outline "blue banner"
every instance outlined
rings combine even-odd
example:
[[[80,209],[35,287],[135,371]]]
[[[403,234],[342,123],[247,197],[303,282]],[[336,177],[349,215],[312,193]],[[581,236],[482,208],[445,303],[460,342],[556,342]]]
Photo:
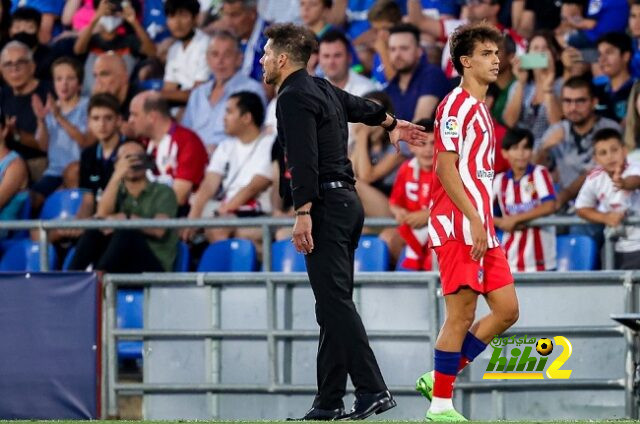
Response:
[[[0,419],[94,419],[98,417],[99,374],[98,369],[100,356],[99,331],[99,286],[96,274],[90,273],[0,273]]]

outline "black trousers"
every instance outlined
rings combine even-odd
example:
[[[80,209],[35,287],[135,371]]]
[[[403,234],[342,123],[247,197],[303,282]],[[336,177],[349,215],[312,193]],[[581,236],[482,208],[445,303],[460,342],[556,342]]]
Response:
[[[323,409],[334,409],[343,407],[343,397],[346,390],[347,376],[349,375],[356,390],[356,394],[381,392],[387,389],[373,352],[369,345],[364,326],[353,302],[354,252],[357,247],[363,226],[364,214],[360,200],[356,192],[343,188],[325,191],[321,200],[314,201],[311,211],[314,248],[313,252],[305,256],[307,271],[316,301],[316,316],[320,329],[319,345],[317,359],[317,378],[318,392],[312,406]]]
[[[145,235],[137,230],[116,230],[108,236],[97,230],[87,230],[77,242],[75,255],[70,267],[71,270],[85,270],[89,264],[94,264],[94,269],[107,272],[116,273],[163,272],[164,270],[161,264],[148,246]]]

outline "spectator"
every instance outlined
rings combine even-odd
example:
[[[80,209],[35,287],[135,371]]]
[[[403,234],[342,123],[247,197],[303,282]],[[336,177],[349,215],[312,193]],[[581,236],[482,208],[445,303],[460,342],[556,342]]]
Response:
[[[0,54],[0,64],[3,78],[7,85],[0,93],[0,109],[6,118],[8,130],[10,134],[6,140],[9,148],[15,151],[25,159],[30,170],[31,180],[39,180],[46,166],[46,154],[37,143],[35,137],[37,126],[37,119],[31,107],[32,96],[35,94],[40,97],[42,102],[46,102],[50,87],[46,82],[35,79],[35,65],[31,51],[25,44],[18,41],[12,41],[7,43]]]
[[[568,37],[568,44],[573,47],[580,49],[593,48],[600,37],[609,32],[625,32],[627,27],[629,16],[629,4],[628,0],[589,0],[587,4],[586,15],[573,15],[565,22],[569,27],[574,30]],[[575,3],[573,0],[567,3]]]
[[[629,67],[632,51],[632,42],[630,37],[623,33],[609,33],[602,36],[597,42],[599,57],[598,63],[602,72],[608,79],[608,83],[603,86],[596,87],[601,92],[600,99],[600,105],[607,107],[600,113],[604,116],[622,123],[626,115],[626,109],[629,96],[634,81],[629,72]]]
[[[494,203],[496,211],[495,226],[505,232],[502,242],[512,272],[532,272],[556,269],[556,242],[555,227],[523,227],[525,222],[551,214],[555,211],[555,192],[549,171],[543,166],[532,164],[534,137],[532,131],[517,128],[509,130],[503,139],[501,152],[508,160],[510,167],[508,171],[497,175],[493,182]]]
[[[190,194],[196,191],[202,181],[207,161],[207,154],[204,146],[198,135],[186,128],[175,123],[171,117],[168,104],[157,92],[146,91],[135,96],[131,103],[129,121],[133,131],[137,136],[148,138],[147,153],[151,155],[155,164],[153,170],[149,172],[149,178],[153,181],[161,182],[173,188],[180,208],[179,215],[184,217],[188,212],[188,202]]]
[[[240,68],[242,64],[242,54],[236,37],[227,31],[217,31],[212,37],[207,52],[207,61],[213,77],[210,81],[195,88],[191,94],[182,120],[182,124],[197,133],[204,142],[209,151],[213,151],[217,145],[225,139],[223,119],[226,102],[232,93],[243,91],[250,91],[259,95],[266,105],[266,98],[261,84],[242,73]]]
[[[400,24],[390,29],[389,44],[389,52],[391,64],[396,75],[384,90],[389,96],[399,119],[413,121],[425,118],[432,118],[439,102],[450,91],[450,85],[441,69],[426,62],[420,44],[420,35],[417,28],[409,24]]]
[[[419,147],[410,145],[409,148],[413,154],[413,158],[405,161],[398,170],[389,201],[390,208],[399,226],[398,231],[406,244],[406,255],[401,267],[418,271],[432,269],[431,250],[427,245],[430,191],[433,172],[434,140],[433,135],[434,129],[432,120],[422,120],[415,123],[424,127],[429,136],[424,145]]]
[[[436,19],[456,19],[460,14],[460,5],[464,3],[463,1],[455,0],[416,0],[422,8],[422,13],[428,16],[430,16]],[[408,3],[414,0],[407,0]]]
[[[516,47],[515,43],[510,36],[505,35],[503,44],[499,50],[498,54],[500,62],[497,80],[491,85],[496,87],[493,105],[490,110],[492,116],[500,125],[504,125],[503,116],[504,110],[506,106],[510,89],[516,80],[513,70],[512,63],[516,53]]]
[[[424,33],[441,41],[446,41],[449,37],[458,27],[467,23],[486,22],[496,27],[506,35],[510,36],[516,44],[518,52],[523,52],[526,47],[526,41],[515,30],[506,27],[498,22],[498,16],[500,12],[500,0],[467,0],[467,18],[457,19],[447,19],[441,18],[437,19],[422,13],[420,5],[417,0],[409,0],[408,7],[408,20],[419,28]],[[446,42],[442,55],[442,68],[448,78],[454,78],[458,75],[453,66],[448,42]]]
[[[93,4],[93,0],[67,0],[65,3],[61,19],[62,23],[65,27],[70,27],[75,32],[80,32],[89,25],[95,13],[95,10]]]
[[[75,255],[70,268],[74,270],[84,270],[91,265],[93,269],[114,273],[130,273],[171,271],[176,257],[178,239],[175,231],[163,228],[138,230],[90,230],[85,232],[78,242]],[[168,219],[176,216],[177,206],[175,193],[165,185],[149,181],[145,175],[144,160],[145,156],[144,147],[137,142],[127,141],[120,146],[117,154],[118,158],[111,177],[98,204],[96,217],[100,219],[119,220],[144,218],[151,219]]]
[[[632,162],[640,162],[640,86],[640,82],[636,82],[632,88],[628,101],[627,111],[627,115],[625,120],[624,139],[628,154],[628,160]]]
[[[258,0],[258,15],[262,17],[265,21],[273,23],[282,23],[289,22],[300,23],[301,19],[300,15],[299,0]]]
[[[300,17],[304,25],[312,31],[316,36],[316,38],[320,39],[329,31],[337,29],[332,24],[328,23],[327,18],[332,6],[333,2],[332,0],[299,0]]]
[[[19,219],[19,214],[22,209],[24,203],[28,197],[28,193],[26,190],[28,182],[28,172],[27,167],[24,161],[16,152],[9,149],[5,141],[6,132],[6,128],[4,124],[4,120],[0,115],[0,220],[10,220]],[[0,231],[0,237],[6,237],[6,231]]]
[[[636,164],[629,164],[626,159],[627,151],[622,140],[620,133],[613,129],[602,129],[594,134],[593,141],[593,152],[595,161],[598,166],[590,172],[576,199],[577,215],[593,223],[603,224],[609,227],[619,227],[626,217],[638,217],[640,210],[640,166]],[[640,268],[640,227],[629,225],[623,227],[622,236],[615,242],[615,265],[617,269],[636,270]]]
[[[256,0],[222,0],[222,8],[221,10],[224,22],[240,40],[241,51],[244,55],[241,70],[243,74],[256,80],[262,82],[262,67],[259,62],[264,52],[263,49],[267,40],[264,35],[264,31],[268,25],[257,13],[257,9]]]
[[[11,23],[9,29],[9,35],[12,40],[20,41],[27,45],[32,51],[34,60],[36,67],[35,75],[39,79],[51,81],[51,66],[53,59],[51,49],[46,45],[39,43],[38,34],[41,24],[42,17],[38,10],[28,7],[22,7],[15,10],[11,17]]]
[[[78,218],[85,218],[94,214],[96,205],[100,200],[103,192],[112,174],[118,151],[123,139],[119,131],[121,120],[119,102],[114,96],[108,93],[102,93],[91,96],[88,107],[88,128],[92,135],[97,139],[96,143],[82,151],[80,160],[79,187],[84,190],[83,205],[78,214]]]
[[[562,49],[561,56],[561,61],[563,70],[562,79],[564,82],[573,77],[582,77],[591,79],[591,67],[593,63],[597,62],[598,51],[594,49],[580,50],[570,46],[567,46]]]
[[[633,0],[631,3],[628,27],[630,36],[632,37],[632,48],[633,48],[631,61],[630,65],[632,77],[636,79],[640,78],[640,0]]]
[[[233,94],[227,102],[224,120],[225,130],[229,137],[215,151],[208,166],[205,180],[196,194],[189,217],[194,218],[206,217],[203,212],[207,203],[215,197],[220,203],[215,213],[216,216],[253,217],[271,213],[271,204],[269,188],[272,182],[271,154],[274,137],[260,130],[264,119],[264,108],[261,98],[254,93],[244,91]],[[209,242],[235,237],[252,239],[259,247],[263,232],[258,228],[215,228],[206,231]],[[194,232],[186,231],[183,236],[187,238]]]
[[[39,25],[38,38],[39,42],[44,45],[48,44],[56,31],[55,24],[62,14],[64,4],[64,0],[13,0],[12,14],[20,7],[28,7],[36,9],[41,15],[41,24]]]
[[[120,104],[120,113],[123,118],[127,119],[129,115],[129,107],[131,100],[135,94],[134,89],[130,85],[125,62],[122,57],[112,52],[109,52],[98,57],[95,62],[92,70],[95,83],[93,87],[92,94],[108,93],[114,95],[118,100]]]
[[[484,102],[489,111],[493,110],[496,99],[501,95],[499,87],[494,82],[488,87]],[[501,172],[506,172],[509,168],[509,164],[506,158],[497,149],[494,153],[494,165],[493,163],[494,176]],[[496,116],[490,113],[490,118],[492,122],[497,146],[501,146],[503,138],[507,132],[507,128],[496,119]]]
[[[371,26],[367,18],[367,11],[372,8],[377,0],[335,0],[330,14],[329,21],[335,25],[341,27],[346,28],[348,38],[354,41],[356,45],[361,44],[358,38],[367,32]]]
[[[36,216],[45,199],[61,186],[68,188],[77,187],[77,169],[81,149],[93,144],[93,140],[86,135],[88,99],[80,96],[82,76],[82,66],[75,60],[67,57],[63,57],[56,60],[52,65],[53,83],[57,101],[49,94],[45,105],[37,95],[32,96],[32,107],[38,121],[36,139],[40,148],[48,152],[48,165],[43,177],[31,187],[31,206]],[[70,181],[64,181],[63,176],[67,168],[73,168],[76,172],[66,172],[76,177]]]
[[[119,2],[114,2],[110,0],[94,0],[95,13],[89,25],[80,32],[75,42],[73,50],[76,55],[88,54],[85,64],[85,80],[83,84],[87,94],[94,83],[91,71],[97,58],[101,55],[108,52],[114,52],[122,57],[127,65],[127,75],[131,74],[136,60],[140,55],[155,56],[155,46],[137,19],[135,10],[130,2],[123,2],[125,7],[121,7]],[[133,30],[131,34],[129,27]],[[125,21],[128,26],[124,26]]]
[[[200,8],[199,0],[167,0],[164,6],[167,19],[167,25],[175,41],[169,49],[167,57],[162,94],[165,99],[182,104],[186,104],[193,88],[209,79],[209,70],[206,62],[209,37],[197,28],[197,19]]]
[[[614,121],[604,117],[600,117],[595,113],[597,102],[593,86],[590,81],[576,77],[569,80],[563,86],[561,99],[564,119],[549,128],[544,134],[536,155],[536,163],[548,166],[556,171],[559,188],[556,199],[556,209],[559,209],[575,198],[587,174],[593,166],[593,134],[601,128],[613,128],[619,130],[619,125]]]
[[[0,51],[9,40],[8,28],[9,29],[11,17],[10,11],[11,7],[11,0],[0,0]]]
[[[389,52],[389,30],[402,22],[402,13],[397,3],[392,0],[383,0],[375,3],[368,12],[368,19],[371,25],[373,42],[368,48],[374,52],[372,60],[371,71],[372,78],[379,83],[384,85],[395,77],[395,70],[391,63]]]
[[[361,96],[376,89],[375,85],[372,81],[350,69],[351,57],[349,50],[349,43],[345,35],[342,32],[335,30],[328,32],[320,39],[319,46],[319,65],[325,77],[335,86],[356,96]]]
[[[556,96],[560,93],[562,82],[561,78],[556,78],[556,73],[559,48],[552,35],[547,32],[534,34],[529,43],[528,53],[544,53],[547,57],[547,67],[532,70],[522,69],[519,56],[514,58],[512,64],[517,80],[510,88],[507,103],[503,113],[503,122],[508,127],[520,126],[528,128],[533,132],[536,148],[545,130],[552,124],[559,122],[562,118],[562,112],[561,107]]]
[[[562,3],[556,0],[514,0],[512,4],[512,19],[513,27],[518,33],[527,38],[531,37],[535,31],[544,30],[553,31],[560,25],[561,7]]]

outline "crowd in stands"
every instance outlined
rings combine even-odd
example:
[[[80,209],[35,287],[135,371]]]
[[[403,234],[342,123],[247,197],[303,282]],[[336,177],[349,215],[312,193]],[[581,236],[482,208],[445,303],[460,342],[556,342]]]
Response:
[[[0,0],[0,220],[17,219],[28,203],[31,218],[37,219],[47,198],[58,190],[78,188],[83,194],[76,218],[110,219],[293,216],[287,164],[277,137],[276,92],[261,80],[264,31],[271,23],[294,22],[306,26],[318,38],[318,48],[310,59],[306,70],[348,92],[382,104],[399,118],[421,123],[431,135],[441,127],[432,121],[437,105],[460,80],[451,62],[447,39],[459,25],[470,22],[490,22],[504,33],[499,72],[485,100],[496,134],[494,193],[496,225],[503,233],[502,243],[514,271],[556,270],[556,231],[587,235],[602,245],[604,227],[617,228],[616,266],[625,269],[640,269],[640,226],[625,225],[624,219],[640,213],[640,0],[15,0]],[[395,150],[383,129],[350,123],[348,148],[366,216],[395,218],[398,227],[368,230],[385,241],[393,259],[406,269],[430,270],[432,261],[428,240],[429,193],[433,169],[433,143]],[[262,235],[258,227],[174,230],[163,229],[102,231],[52,230],[48,237],[61,249],[77,246],[70,269],[92,268],[116,272],[171,271],[179,238],[192,246],[236,237],[252,240],[260,251]],[[592,224],[566,228],[526,227],[526,221],[553,214],[582,217]],[[288,240],[291,231],[285,227],[274,233],[274,240]]]

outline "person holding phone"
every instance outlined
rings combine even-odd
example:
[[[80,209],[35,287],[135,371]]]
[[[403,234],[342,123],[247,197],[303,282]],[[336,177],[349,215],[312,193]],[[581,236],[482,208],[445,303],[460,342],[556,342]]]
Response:
[[[119,229],[87,230],[76,245],[76,252],[70,270],[84,270],[88,268],[113,273],[165,272],[171,270],[177,253],[177,233],[173,230],[162,228],[150,228],[141,230]],[[145,218],[150,219],[166,219],[176,217],[178,207],[175,194],[171,188],[163,184],[152,182],[146,178],[145,159],[146,155],[144,147],[136,141],[126,141],[119,146],[113,173],[98,204],[95,217],[99,219],[116,220]]]
[[[513,71],[516,75],[517,81],[511,86],[508,97],[507,104],[503,113],[503,121],[507,127],[523,126],[532,130],[536,141],[541,138],[546,128],[562,119],[562,111],[557,98],[562,82],[556,75],[559,47],[552,34],[546,30],[535,33],[529,42],[529,47],[526,55],[516,56],[512,62]]]

